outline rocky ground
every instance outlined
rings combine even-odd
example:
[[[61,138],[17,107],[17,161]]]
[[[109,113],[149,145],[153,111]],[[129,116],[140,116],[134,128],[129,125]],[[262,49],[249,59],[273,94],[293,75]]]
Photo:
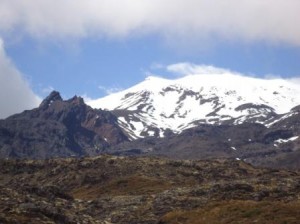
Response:
[[[299,223],[300,217],[300,172],[292,171],[256,168],[244,162],[235,160],[207,160],[203,161],[173,160],[154,158],[119,157],[103,155],[98,157],[77,159],[73,158],[63,159],[35,160],[0,160],[0,223],[101,223],[105,224],[114,223],[146,224],[158,223],[162,224],[183,223]]]

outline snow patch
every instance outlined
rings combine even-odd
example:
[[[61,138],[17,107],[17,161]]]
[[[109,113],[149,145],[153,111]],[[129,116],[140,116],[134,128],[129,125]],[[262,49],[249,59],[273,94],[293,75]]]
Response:
[[[48,105],[48,107],[55,101],[51,100]]]
[[[130,120],[130,124],[123,118],[119,120],[123,128],[131,131],[131,135],[142,137],[140,132],[147,131],[147,127],[153,127],[161,129],[160,136],[164,137],[164,130],[170,129],[174,132],[179,133],[184,130],[195,126],[200,123],[219,124],[226,120],[235,119],[235,124],[240,124],[251,118],[259,119],[261,117],[265,117],[274,110],[277,114],[283,114],[289,112],[291,108],[300,105],[300,87],[296,84],[283,79],[273,79],[269,80],[242,76],[228,72],[221,74],[212,74],[190,75],[174,80],[170,80],[158,77],[149,77],[144,81],[126,90],[112,94],[100,99],[88,101],[87,104],[94,108],[100,108],[110,110],[118,109],[131,111],[134,117],[140,120],[140,122]],[[296,113],[289,113],[276,120],[266,124],[267,128],[278,122]],[[250,107],[243,110],[236,110],[239,106],[250,103]],[[266,105],[272,108],[260,108],[259,105]],[[280,94],[273,94],[279,90],[280,88]],[[245,82],[245,86],[240,84]]]
[[[299,137],[300,136],[296,136],[292,137],[288,139],[279,139],[274,141],[274,142],[279,144],[284,143],[285,143],[297,140]]]
[[[279,119],[275,120],[270,123],[266,124],[265,126],[269,128],[270,127],[276,123],[278,123],[280,121],[290,117],[299,114],[296,112],[292,113],[289,113],[283,116]]]
[[[134,128],[133,129],[134,134],[139,137],[141,137],[140,135],[141,133],[145,128],[142,122],[131,121],[130,124],[132,124]]]
[[[153,131],[148,131],[148,135],[150,136],[154,136],[155,134],[155,132]]]

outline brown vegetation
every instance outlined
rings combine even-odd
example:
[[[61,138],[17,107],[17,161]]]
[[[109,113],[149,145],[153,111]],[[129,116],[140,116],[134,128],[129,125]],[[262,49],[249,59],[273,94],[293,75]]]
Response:
[[[178,211],[173,211],[167,214],[160,220],[159,224],[248,224],[252,223],[269,224],[269,223],[276,224],[294,224],[299,223],[300,217],[299,208],[300,210],[300,202],[298,201],[289,203],[283,202],[263,201],[265,202],[245,201],[225,201],[227,202],[212,203],[202,208],[188,211],[176,210]]]
[[[242,161],[230,160],[207,160],[203,161],[173,160],[150,158],[100,156],[95,158],[36,160],[0,160],[0,223],[110,223],[151,224],[159,223],[253,223],[292,223],[296,220],[299,220],[300,176],[298,172],[264,169],[256,168]]]

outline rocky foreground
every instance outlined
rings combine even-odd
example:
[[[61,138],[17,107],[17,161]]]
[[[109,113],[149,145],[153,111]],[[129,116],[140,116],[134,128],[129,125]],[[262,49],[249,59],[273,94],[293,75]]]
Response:
[[[37,160],[0,160],[0,223],[114,223],[147,224],[158,223],[162,224],[179,223],[299,223],[300,217],[300,173],[295,171],[274,170],[256,168],[242,161],[230,160],[182,161],[153,158],[117,157],[104,155],[99,157],[77,159],[73,158],[65,159]]]

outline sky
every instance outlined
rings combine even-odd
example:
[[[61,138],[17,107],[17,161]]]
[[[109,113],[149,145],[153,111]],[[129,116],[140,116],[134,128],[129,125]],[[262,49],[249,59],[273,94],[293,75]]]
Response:
[[[269,78],[280,77],[287,79],[300,77],[300,30],[298,26],[300,19],[300,0],[294,0],[145,0],[38,0],[0,0],[0,118],[35,107],[53,90],[59,91],[64,98],[69,98],[76,94],[88,98],[95,99],[132,86],[142,81],[149,75],[156,75],[168,78],[175,78],[186,73],[194,66],[206,68],[210,67],[231,70],[246,75]]]

